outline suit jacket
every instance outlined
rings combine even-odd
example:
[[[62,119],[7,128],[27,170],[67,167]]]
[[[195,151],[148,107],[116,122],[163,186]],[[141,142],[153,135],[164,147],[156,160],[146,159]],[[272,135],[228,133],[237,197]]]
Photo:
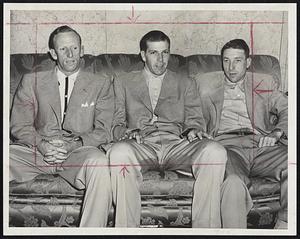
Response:
[[[42,139],[50,139],[59,136],[68,131],[76,135],[80,135],[83,140],[83,145],[98,146],[110,141],[110,130],[114,108],[113,97],[113,92],[110,79],[84,71],[80,69],[76,79],[72,93],[70,97],[63,126],[61,120],[61,108],[58,83],[57,76],[54,68],[54,70],[24,75],[23,79],[18,87],[14,100],[11,115],[11,134],[18,142],[30,146],[38,145]]]
[[[156,130],[167,131],[179,135],[191,128],[197,128],[205,130],[205,123],[202,114],[200,101],[195,82],[188,78],[168,70],[165,75],[162,84],[161,90],[157,104],[154,110],[152,108],[147,84],[142,71],[137,71],[128,73],[119,78],[115,79],[114,83],[115,97],[115,111],[112,131],[116,140],[122,137],[127,129],[140,129],[143,136]],[[153,112],[158,118],[156,122],[152,125]]]
[[[245,77],[244,86],[246,101],[246,105],[252,126],[262,134],[265,135],[269,133],[276,128],[283,130],[286,136],[288,136],[288,105],[287,96],[277,90],[277,86],[272,76],[266,74],[262,74],[247,72]],[[203,107],[203,115],[205,119],[207,127],[207,131],[215,137],[219,128],[220,121],[224,100],[224,86],[225,76],[222,70],[218,72],[213,72],[197,75],[195,78]]]

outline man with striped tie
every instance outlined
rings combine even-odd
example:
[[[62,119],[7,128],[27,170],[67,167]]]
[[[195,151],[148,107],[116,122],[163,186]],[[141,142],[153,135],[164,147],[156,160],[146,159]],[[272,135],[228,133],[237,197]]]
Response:
[[[50,54],[56,62],[55,68],[49,71],[37,72],[24,75],[15,96],[12,109],[10,130],[14,140],[14,144],[10,145],[10,180],[21,182],[28,181],[40,174],[58,174],[78,189],[86,189],[81,212],[80,227],[102,227],[106,226],[108,215],[111,205],[111,188],[108,164],[108,160],[105,155],[98,147],[110,141],[110,133],[114,104],[110,79],[85,71],[82,66],[83,47],[80,35],[73,29],[68,26],[60,26],[52,32],[49,39]]]

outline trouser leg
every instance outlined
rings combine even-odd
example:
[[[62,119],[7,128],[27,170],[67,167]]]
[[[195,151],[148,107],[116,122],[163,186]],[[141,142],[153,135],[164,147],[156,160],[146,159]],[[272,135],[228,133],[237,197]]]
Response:
[[[247,228],[247,215],[253,205],[249,192],[246,186],[242,180],[237,175],[231,174],[225,180],[222,185],[221,190],[221,208],[222,228]]]
[[[228,136],[224,135],[225,138],[219,139],[219,142],[228,150],[228,163],[226,169],[226,175],[237,174],[244,182],[248,186],[250,182],[249,177],[262,177],[274,181],[281,181],[281,209],[278,215],[286,222],[287,198],[287,146],[281,145],[277,146],[257,148],[260,136],[256,135],[237,137]]]
[[[108,215],[111,208],[112,200],[111,184],[109,170],[109,163],[105,154],[95,147],[82,147],[73,151],[68,158],[62,165],[64,171],[58,173],[62,176],[62,177],[75,187],[79,189],[85,189],[85,194],[81,210],[80,227],[104,227],[107,225]]]
[[[271,180],[280,182],[281,187],[280,190],[281,191],[280,200],[281,208],[278,214],[279,219],[283,221],[287,222],[287,201],[288,194],[287,189],[288,185],[287,180],[288,180],[287,169],[288,159],[287,146],[282,145],[278,146],[258,148],[256,154],[251,171],[251,176],[256,177],[262,177],[267,178]]]
[[[111,177],[113,196],[113,201],[116,207],[115,224],[116,227],[139,227],[140,223],[141,204],[140,189],[140,185],[143,179],[141,171],[153,166],[157,163],[157,158],[154,150],[145,144],[138,144],[133,140],[129,141],[125,141],[114,144],[108,152],[108,156],[110,160],[111,170]]]
[[[180,143],[176,147],[172,147],[167,156],[165,165],[171,170],[187,170],[192,171],[195,178],[192,208],[192,226],[202,228],[220,228],[221,226],[220,203],[221,187],[224,177],[225,167],[227,159],[226,150],[219,143],[205,139],[200,141],[195,141],[191,143],[185,140]]]
[[[24,182],[30,180],[34,178],[40,174],[51,174],[56,172],[56,166],[47,164],[43,159],[43,157],[37,149],[31,148],[25,146],[17,145],[10,145],[9,148],[9,179],[10,181],[14,180],[20,182]]]

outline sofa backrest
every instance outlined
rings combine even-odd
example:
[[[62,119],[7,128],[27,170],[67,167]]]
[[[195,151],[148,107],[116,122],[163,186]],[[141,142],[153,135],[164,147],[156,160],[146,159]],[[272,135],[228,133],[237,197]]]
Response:
[[[85,70],[97,73],[104,73],[115,77],[120,75],[123,73],[142,69],[144,64],[138,54],[103,54],[96,56],[86,54],[83,58]],[[55,66],[55,62],[51,59],[49,55],[45,53],[46,54],[12,54],[10,57],[10,101],[11,103],[18,85],[24,74],[29,73],[50,70]],[[173,71],[187,74],[192,78],[199,73],[203,73],[222,70],[221,59],[219,55],[198,54],[185,57],[173,54],[170,57],[168,68]],[[252,58],[252,63],[249,70],[260,73],[263,73],[272,75],[279,88],[281,79],[279,60],[271,55],[254,55]]]

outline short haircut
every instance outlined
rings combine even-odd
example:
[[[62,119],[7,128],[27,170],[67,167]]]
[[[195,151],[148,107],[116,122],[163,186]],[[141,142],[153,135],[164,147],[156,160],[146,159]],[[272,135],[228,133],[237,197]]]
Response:
[[[81,45],[81,37],[78,32],[73,29],[70,27],[66,25],[62,25],[64,26],[61,26],[55,29],[50,35],[48,43],[49,49],[54,49],[54,40],[55,36],[59,34],[60,33],[70,32],[74,32],[79,38],[80,43]]]
[[[239,49],[244,50],[244,51],[246,58],[248,58],[250,54],[248,53],[250,52],[249,47],[246,42],[242,39],[234,39],[232,40],[231,40],[224,45],[221,50],[221,57],[223,60],[223,55],[225,50],[231,48],[235,49]]]
[[[166,41],[168,42],[170,48],[170,39],[166,34],[161,31],[157,30],[153,30],[144,35],[140,41],[140,51],[146,51],[147,49],[147,42],[149,41],[151,42]]]

